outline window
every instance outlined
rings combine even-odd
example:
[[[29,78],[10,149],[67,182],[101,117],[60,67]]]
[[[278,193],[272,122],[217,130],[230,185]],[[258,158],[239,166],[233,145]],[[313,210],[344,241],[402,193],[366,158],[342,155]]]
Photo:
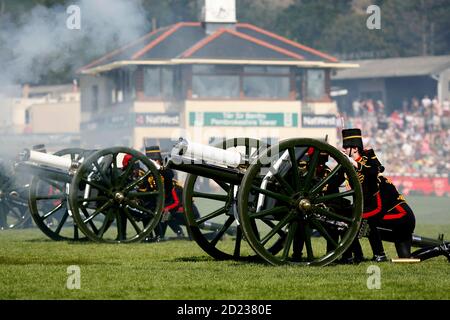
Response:
[[[238,98],[240,93],[239,86],[239,75],[194,75],[192,85],[192,98]]]
[[[27,125],[31,123],[31,113],[29,108],[25,110],[25,124],[27,124]]]
[[[290,91],[290,85],[288,77],[280,77],[258,76],[243,76],[243,92],[245,97],[256,98],[288,98]]]
[[[129,69],[125,68],[112,71],[110,74],[111,81],[109,86],[111,95],[110,96],[110,103],[113,104],[119,103],[133,99],[135,96],[134,71]]]
[[[174,92],[173,88],[174,80],[174,74],[172,68],[164,67],[149,67],[144,69],[144,94],[146,97],[159,98],[171,98]]]
[[[97,112],[99,108],[98,99],[98,87],[99,86],[95,85],[93,86],[92,87],[92,110],[93,112]]]
[[[290,90],[290,67],[264,66],[245,66],[243,76],[243,93],[245,97],[254,98],[262,98],[285,99],[289,98]]]
[[[290,67],[266,66],[249,66],[227,65],[194,65],[192,68],[193,75],[192,80],[192,98],[241,98],[280,99],[289,99],[291,90],[290,85]]]
[[[326,94],[325,85],[325,71],[323,70],[307,70],[307,98],[310,100],[318,100],[324,98]]]
[[[296,100],[302,100],[303,98],[303,91],[304,73],[302,69],[296,67],[294,76],[295,82],[294,80],[295,84]]]

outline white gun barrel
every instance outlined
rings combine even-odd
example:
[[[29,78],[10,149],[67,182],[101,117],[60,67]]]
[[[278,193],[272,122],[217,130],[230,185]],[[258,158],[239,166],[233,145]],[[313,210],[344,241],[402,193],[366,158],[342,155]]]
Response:
[[[33,162],[40,165],[45,165],[54,168],[56,168],[68,171],[72,168],[72,161],[70,158],[66,158],[45,153],[30,150],[28,159],[25,160],[32,162]]]
[[[197,143],[189,142],[183,139],[180,143],[181,149],[179,155],[183,156],[188,157],[195,160],[203,160],[203,161],[219,165],[223,165],[231,167],[236,168],[240,165],[243,159],[241,153],[236,150],[227,150]]]

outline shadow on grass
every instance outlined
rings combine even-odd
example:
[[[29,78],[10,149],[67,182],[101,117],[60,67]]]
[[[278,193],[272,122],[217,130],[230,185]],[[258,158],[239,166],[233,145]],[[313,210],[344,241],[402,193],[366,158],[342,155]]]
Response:
[[[45,243],[54,242],[72,244],[84,244],[89,243],[91,244],[95,242],[88,240],[90,239],[85,238],[77,240],[57,240],[45,238],[33,238],[35,239],[30,239],[22,240],[23,242],[40,243]]]
[[[214,261],[216,260],[212,258],[207,256],[193,256],[191,257],[178,257],[173,259],[165,260],[163,261],[168,262],[209,262]]]
[[[47,260],[42,259],[38,258],[32,258],[28,257],[24,258],[16,257],[0,257],[0,265],[62,265],[66,266],[69,265],[105,265],[105,261],[86,259],[72,259],[74,258],[69,259]],[[118,263],[112,263],[109,261],[106,263],[109,265],[118,265]]]
[[[165,262],[226,262],[230,263],[231,266],[240,266],[245,265],[250,263],[254,264],[263,265],[269,265],[260,258],[257,256],[240,257],[239,259],[214,259],[213,257],[205,256],[192,256],[190,257],[180,257],[168,260],[165,260]]]

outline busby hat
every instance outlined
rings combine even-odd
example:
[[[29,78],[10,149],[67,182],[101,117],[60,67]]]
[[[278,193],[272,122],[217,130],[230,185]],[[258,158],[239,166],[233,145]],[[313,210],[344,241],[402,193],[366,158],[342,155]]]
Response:
[[[362,134],[360,129],[355,128],[353,129],[346,129],[342,130],[343,148],[348,148],[357,147],[361,149],[363,149],[363,147]]]
[[[145,153],[148,158],[153,160],[156,161],[158,160],[161,161],[163,160],[161,155],[161,151],[159,146],[150,146],[145,148]]]

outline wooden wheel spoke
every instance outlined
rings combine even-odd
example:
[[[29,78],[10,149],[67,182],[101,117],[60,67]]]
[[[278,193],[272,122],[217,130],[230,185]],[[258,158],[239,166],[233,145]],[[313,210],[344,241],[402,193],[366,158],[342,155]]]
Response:
[[[289,252],[298,226],[298,222],[297,221],[293,221],[289,227],[286,242],[283,251],[282,255],[282,259],[285,260],[288,258]]]
[[[240,256],[240,252],[242,239],[242,233],[241,226],[240,228],[238,225],[236,234],[235,245],[233,255],[236,258]]]
[[[160,192],[156,191],[151,191],[149,192],[131,192],[127,193],[127,197],[132,199],[137,198],[152,196],[156,196],[159,195]]]
[[[234,217],[232,216],[230,216],[226,221],[222,228],[221,228],[217,234],[211,242],[211,245],[215,246],[218,242],[220,239],[224,234],[229,227],[230,227],[234,220]]]
[[[336,248],[338,245],[334,239],[330,236],[328,232],[319,221],[312,217],[309,220],[309,221],[317,230],[320,234]]]
[[[66,195],[65,193],[61,193],[59,194],[36,196],[36,200],[61,200],[66,199]]]
[[[114,200],[111,199],[103,204],[103,205],[98,208],[90,215],[85,219],[82,221],[85,223],[87,223],[93,220],[97,215],[101,213],[105,210],[109,208],[113,203]]]
[[[216,180],[213,181],[220,186],[225,192],[229,193],[231,189],[231,186],[228,184],[224,182]]]
[[[305,245],[307,253],[307,257],[308,261],[310,261],[314,260],[314,254],[311,241],[312,231],[309,225],[307,223],[304,228],[305,236]]]
[[[293,147],[288,149],[290,159],[294,183],[294,187],[297,192],[300,188],[300,174],[298,169],[297,160],[295,152],[295,150]]]
[[[318,163],[320,151],[318,148],[314,148],[314,151],[311,159],[308,163],[308,172],[307,172],[304,184],[303,190],[308,190],[316,172],[316,169],[318,165]]]
[[[264,217],[268,215],[273,215],[281,213],[288,211],[288,208],[284,206],[277,207],[277,206],[272,208],[263,210],[258,212],[252,213],[249,214],[250,218],[260,218]]]
[[[319,207],[315,207],[314,210],[315,212],[323,215],[329,218],[334,219],[340,221],[344,221],[349,223],[353,223],[351,222],[355,221],[351,218],[340,215],[333,212],[329,210]]]
[[[100,175],[105,184],[109,187],[113,186],[111,184],[111,183],[110,179],[107,178],[105,173],[100,166],[97,161],[92,162]]]
[[[127,207],[125,205],[124,210],[124,211],[128,219],[134,228],[138,235],[139,234],[142,232],[142,231],[138,225],[136,221],[130,213]]]
[[[134,188],[134,187],[143,183],[152,173],[149,169],[143,176],[136,180],[131,183],[125,187],[123,191],[124,193],[128,192]]]
[[[294,214],[289,213],[276,225],[273,227],[271,231],[260,240],[261,244],[264,245],[279,231],[292,219],[293,215]]]
[[[77,203],[89,202],[100,201],[108,201],[109,199],[108,197],[104,196],[98,196],[100,197],[95,197],[81,198],[77,199]]]
[[[335,193],[326,195],[319,197],[314,200],[314,203],[320,203],[325,202],[331,200],[340,198],[353,195],[355,194],[355,191],[353,190],[350,190],[339,193]]]
[[[129,176],[130,177],[132,171],[135,163],[136,161],[132,158],[129,162],[127,167],[118,178],[118,185],[122,185],[126,180]]]
[[[104,193],[108,194],[111,192],[107,188],[100,184],[94,181],[89,181],[85,178],[84,177],[80,179],[87,184],[88,184],[95,188],[104,192]]]
[[[74,240],[79,240],[79,231],[77,226],[75,224],[74,226]]]
[[[309,194],[311,195],[315,195],[325,187],[333,176],[341,169],[342,165],[340,164],[338,164],[325,178],[318,183],[310,190]]]
[[[55,231],[56,234],[59,234],[61,232],[62,228],[66,221],[69,215],[68,211],[66,211],[63,216],[58,225],[57,229]]]
[[[114,210],[114,211],[116,218],[117,237],[118,241],[123,240],[126,238],[126,218],[124,221],[123,217],[124,218],[121,213],[118,209]]]
[[[261,188],[254,185],[252,185],[251,188],[267,196],[283,202],[285,203],[289,203],[291,202],[291,198],[288,196],[274,192],[264,189]]]
[[[111,184],[114,185],[116,184],[116,178],[117,180],[116,174],[118,170],[117,165],[117,153],[114,153],[112,157],[112,162],[110,168],[111,175],[110,173],[111,179]]]
[[[227,195],[213,194],[198,192],[193,192],[193,197],[205,198],[208,199],[220,201],[226,202],[229,198],[229,196]]]
[[[102,238],[104,234],[108,229],[112,223],[111,218],[111,210],[112,209],[108,210],[105,216],[105,218],[100,228],[95,233],[101,238]]]
[[[132,208],[136,209],[147,214],[149,214],[154,217],[155,215],[155,213],[149,209],[144,207],[133,201],[131,201],[127,200],[126,203],[128,205]]]
[[[58,204],[55,208],[54,208],[50,211],[43,215],[41,219],[42,221],[46,219],[52,215],[56,212],[60,210],[63,206],[63,203]]]
[[[222,207],[209,214],[198,219],[196,219],[196,223],[199,225],[200,225],[205,222],[218,216],[227,212],[227,209],[224,207]]]
[[[286,180],[281,176],[279,172],[272,172],[272,166],[271,169],[270,169],[273,174],[273,175],[288,195],[291,195],[296,192],[294,190]]]

